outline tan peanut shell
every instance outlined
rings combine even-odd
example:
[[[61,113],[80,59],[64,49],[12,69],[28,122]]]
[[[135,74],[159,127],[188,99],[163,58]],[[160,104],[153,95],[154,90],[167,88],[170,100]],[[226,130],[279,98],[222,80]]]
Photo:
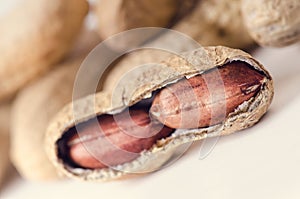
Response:
[[[0,43],[0,80],[0,101],[13,95],[28,82],[33,79],[44,73],[52,66],[59,61],[68,53],[72,46],[76,37],[80,31],[86,14],[88,10],[88,4],[86,0],[42,0],[38,1],[30,0],[28,1],[21,1],[4,14],[0,16],[0,32],[1,36]]]
[[[51,119],[61,108],[72,100],[73,85],[77,71],[88,52],[98,43],[99,39],[95,32],[84,31],[77,45],[77,48],[73,50],[71,57],[60,64],[60,66],[42,78],[23,89],[18,95],[13,105],[12,118],[13,122],[12,127],[12,135],[11,158],[14,165],[20,174],[26,179],[38,181],[55,179],[59,177],[55,169],[48,159],[44,149],[44,140],[46,128]]]
[[[213,47],[200,48],[190,52],[186,53],[181,56],[175,56],[164,62],[144,69],[138,73],[133,73],[127,76],[127,82],[121,86],[113,93],[113,97],[106,92],[102,92],[86,97],[64,107],[57,115],[48,127],[46,139],[46,150],[53,164],[64,174],[72,178],[90,181],[100,181],[113,179],[122,177],[132,173],[141,172],[145,172],[160,168],[171,156],[178,146],[188,142],[221,135],[226,135],[251,126],[257,122],[267,110],[272,100],[273,94],[273,84],[272,79],[264,67],[248,54],[242,51],[219,46]],[[59,156],[57,142],[62,136],[62,135],[76,124],[85,122],[97,115],[109,113],[117,113],[125,108],[135,104],[143,99],[147,99],[151,97],[153,92],[177,81],[185,77],[188,78],[204,72],[211,69],[233,61],[238,61],[245,62],[261,73],[265,76],[261,87],[257,95],[239,106],[225,118],[223,122],[213,126],[193,129],[180,129],[180,131],[176,131],[170,136],[160,140],[150,149],[142,152],[138,158],[130,162],[119,165],[115,169],[111,168],[95,169],[74,168],[68,164]],[[73,118],[74,114],[80,117]]]
[[[69,61],[58,68],[45,77],[30,85],[23,89],[19,94],[13,106],[12,121],[13,119],[12,132],[12,137],[11,158],[14,165],[20,174],[25,178],[29,180],[49,180],[57,178],[55,169],[49,161],[43,148],[44,133],[51,117],[63,106],[71,101],[73,81],[77,70],[83,58],[77,60]]]
[[[168,28],[178,31],[189,36],[198,42],[203,46],[216,45],[222,45],[235,48],[247,48],[253,45],[253,41],[247,31],[241,16],[241,0],[188,0],[190,1],[181,0],[172,2],[180,6],[177,10],[179,16],[175,16],[173,21],[170,26],[168,26],[161,24],[156,24],[155,26]],[[135,11],[128,6],[125,6],[127,1],[120,1],[122,0],[114,2],[117,4],[123,2],[124,6],[114,5],[110,2],[109,5],[110,9],[118,10],[120,13],[100,11],[101,15],[98,16],[99,21],[105,21],[107,25],[99,24],[99,30],[107,32],[111,29],[118,29],[118,31],[113,31],[106,33],[104,38],[128,29],[130,28],[154,26],[154,25],[149,23],[142,23],[144,22],[142,17],[148,18],[149,14],[144,12],[153,9],[153,13],[161,14],[161,11],[168,13],[175,10],[173,7],[166,3],[162,6],[155,6],[152,1],[146,0],[143,2],[152,2],[148,4],[145,3],[143,10],[137,3],[138,6],[134,7]],[[144,32],[139,35],[132,34],[132,37],[128,36],[128,43],[136,42],[137,38],[145,37],[146,32]],[[110,46],[114,48],[119,45],[123,38],[115,42],[111,42]],[[128,28],[119,28],[124,26],[117,23],[128,24],[136,24],[126,27]],[[129,17],[125,18],[120,16],[124,13],[130,13]],[[106,6],[100,6],[103,1],[99,1],[99,10],[103,7],[104,11]],[[133,16],[142,18],[139,20],[132,20]],[[123,11],[120,11],[120,7],[122,7]],[[148,34],[153,34],[150,30]],[[132,42],[129,38],[132,38]],[[165,2],[164,0],[161,4]]]
[[[241,11],[241,0],[199,0],[191,12],[181,20],[176,23],[172,29],[176,30],[189,36],[198,42],[200,45],[205,46],[221,45],[230,47],[235,48],[241,48],[245,49],[253,45],[253,41],[248,33],[246,28],[243,23]]]
[[[10,112],[10,105],[8,104],[1,104],[0,107],[0,185],[4,184],[3,183],[4,178],[7,176],[7,171],[9,163],[9,132]]]
[[[300,40],[300,0],[284,0],[280,1],[270,0],[242,0],[242,6],[243,16],[245,24],[247,27],[249,32],[253,39],[261,45],[266,46],[280,47],[295,43]]]
[[[96,3],[96,9],[95,9],[98,21],[98,31],[101,37],[105,39],[112,35],[134,28],[145,27],[166,27],[170,22],[178,10],[179,4],[177,0],[133,0],[129,1],[123,0],[117,0],[113,1],[107,0],[98,0]],[[137,42],[137,40],[141,43],[136,37],[129,37],[127,42]]]

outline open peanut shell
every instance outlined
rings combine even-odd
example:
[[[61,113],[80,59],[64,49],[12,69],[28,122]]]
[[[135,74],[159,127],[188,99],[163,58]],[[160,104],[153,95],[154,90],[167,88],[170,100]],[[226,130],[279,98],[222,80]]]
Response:
[[[177,148],[183,144],[211,137],[229,134],[251,126],[258,122],[261,117],[265,114],[272,100],[273,94],[273,82],[271,77],[264,67],[248,54],[242,51],[219,46],[201,48],[181,55],[172,57],[164,62],[156,64],[130,76],[112,94],[102,92],[78,100],[64,107],[57,115],[48,127],[46,138],[46,150],[50,159],[59,171],[72,178],[91,181],[101,181],[114,179],[134,174],[139,174],[152,171],[160,168],[163,164],[167,162]],[[150,149],[142,151],[137,158],[131,161],[111,167],[96,169],[85,168],[72,165],[63,154],[61,146],[64,142],[65,137],[75,125],[88,124],[91,119],[97,117],[107,114],[116,114],[121,112],[128,107],[138,106],[142,102],[151,100],[151,97],[158,91],[175,83],[184,78],[188,79],[218,67],[223,66],[233,62],[241,62],[259,73],[264,77],[256,95],[245,101],[226,116],[223,121],[217,124],[205,127],[184,129],[178,129],[168,136],[156,141]]]

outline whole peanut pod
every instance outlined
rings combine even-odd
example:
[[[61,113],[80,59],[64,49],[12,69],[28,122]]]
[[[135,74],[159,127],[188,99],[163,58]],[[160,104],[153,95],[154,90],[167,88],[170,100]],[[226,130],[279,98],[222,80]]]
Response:
[[[0,101],[10,97],[29,82],[43,74],[65,57],[72,47],[81,29],[85,16],[88,11],[88,4],[86,0],[54,0],[50,1],[46,0],[35,1],[33,0],[25,1],[21,0],[14,4],[2,15],[0,15],[0,32],[1,36],[0,43],[0,80]],[[0,8],[5,2],[1,1]]]
[[[77,100],[63,108],[56,116],[48,127],[46,139],[47,152],[54,165],[67,176],[84,180],[99,181],[119,178],[131,174],[144,173],[159,169],[170,159],[178,147],[186,143],[206,138],[229,134],[251,126],[258,122],[267,110],[272,100],[273,94],[273,85],[272,78],[260,63],[255,60],[248,54],[241,51],[219,46],[200,48],[169,59],[161,63],[144,68],[139,71],[134,71],[132,76],[128,76],[127,81],[112,94],[102,92]],[[178,112],[182,111],[184,116],[189,116],[180,122],[176,114],[174,121],[169,122],[172,111]],[[167,88],[174,91],[171,96],[161,97]],[[182,80],[189,82],[190,87],[182,86]],[[209,101],[207,95],[212,95]],[[168,117],[159,117],[164,114]],[[202,78],[206,80],[204,85]],[[201,109],[201,105],[207,109]],[[156,107],[163,104],[161,108]],[[193,104],[192,99],[196,99]]]
[[[135,28],[144,27],[167,27],[171,22],[179,8],[179,1],[175,0],[131,0],[133,1],[119,0],[112,1],[106,0],[101,0],[96,2],[96,9],[95,9],[98,21],[98,31],[101,38],[105,39],[115,34],[128,30]],[[137,45],[140,44],[154,35],[155,34],[150,33],[145,37],[138,37],[141,35],[131,35],[111,44],[112,48],[118,48],[120,45],[125,47],[126,45],[134,43]]]
[[[211,45],[222,45],[237,48],[247,48],[253,46],[253,41],[247,32],[246,28],[243,23],[241,15],[241,0],[165,0],[161,1],[155,0],[129,1],[119,0],[112,3],[107,0],[99,1],[96,7],[97,12],[97,17],[99,22],[98,27],[100,35],[105,39],[117,33],[134,28],[143,27],[156,27],[169,28],[180,32],[189,36],[204,46]],[[133,32],[129,35],[125,35],[117,41],[111,40],[108,43],[111,48],[116,49],[134,44],[139,45],[146,41],[150,41],[157,38],[153,35],[159,36],[159,31],[145,30],[147,31]]]
[[[22,177],[28,180],[38,181],[55,180],[61,177],[48,159],[44,149],[44,143],[46,128],[51,119],[61,108],[72,100],[72,94],[74,82],[78,68],[79,68],[86,55],[100,40],[96,33],[86,30],[81,33],[79,40],[76,43],[76,48],[72,49],[72,53],[70,57],[60,64],[57,68],[38,80],[25,87],[17,96],[13,104],[12,113],[12,119],[14,122],[11,128],[11,159],[15,167]]]
[[[247,49],[253,45],[253,40],[248,33],[243,21],[241,11],[241,0],[199,0],[193,9],[184,17],[173,25],[172,29],[180,32],[189,36],[203,46],[220,45],[236,48]]]
[[[171,26],[186,15],[192,8],[197,1],[198,0],[187,0],[183,1],[173,0],[134,0],[130,1],[122,0],[111,1],[107,0],[101,0],[96,2],[95,8],[98,24],[98,32],[102,39],[106,39],[115,34],[135,28],[150,27],[163,27],[167,28]],[[111,48],[117,50],[125,48],[125,49],[129,46],[137,46],[157,35],[161,32],[159,31],[149,31],[146,33],[133,33],[125,35],[118,40],[111,40],[108,43]]]
[[[261,45],[266,46],[280,47],[289,45],[295,43],[300,40],[300,0],[287,0],[283,1],[265,0],[242,0],[242,6],[243,16],[245,24],[247,27],[249,32],[253,39]]]
[[[45,180],[54,180],[59,178],[55,169],[49,161],[45,153],[43,146],[43,142],[47,125],[51,119],[61,107],[70,102],[72,98],[72,94],[73,82],[78,68],[83,59],[77,59],[70,61],[68,61],[58,68],[44,77],[34,83],[27,86],[19,93],[13,105],[12,116],[14,123],[12,126],[12,135],[11,158],[14,165],[22,177],[28,180],[40,181]]]
[[[96,8],[95,10],[98,18],[99,28],[99,32],[102,37],[105,38],[117,33],[134,28],[143,27],[165,27],[169,25],[172,18],[176,15],[176,11],[179,9],[180,5],[179,1],[175,0],[156,0],[152,1],[146,0],[137,0],[131,1],[117,0],[113,2],[106,0],[96,1]]]

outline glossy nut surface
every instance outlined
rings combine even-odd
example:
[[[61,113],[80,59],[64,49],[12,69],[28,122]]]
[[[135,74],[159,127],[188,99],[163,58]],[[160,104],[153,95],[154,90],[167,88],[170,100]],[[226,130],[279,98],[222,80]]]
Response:
[[[68,148],[67,151],[68,158],[75,164],[80,167],[93,169],[100,168],[104,168],[128,162],[136,159],[141,151],[149,149],[159,139],[166,137],[172,133],[172,129],[164,126],[156,121],[152,121],[146,110],[132,110],[126,111],[126,110],[121,113],[114,116],[112,115],[103,115],[99,117],[94,121],[90,121],[83,125],[79,125],[76,130],[80,133],[73,132],[73,135],[68,139],[66,144]]]
[[[213,69],[201,75],[198,75],[189,79],[183,79],[161,90],[155,97],[151,108],[150,113],[162,123],[171,128],[196,128],[210,126],[222,122],[228,114],[232,112],[236,108],[245,101],[249,100],[252,97],[258,92],[261,86],[264,76],[243,62],[232,62],[221,67]]]

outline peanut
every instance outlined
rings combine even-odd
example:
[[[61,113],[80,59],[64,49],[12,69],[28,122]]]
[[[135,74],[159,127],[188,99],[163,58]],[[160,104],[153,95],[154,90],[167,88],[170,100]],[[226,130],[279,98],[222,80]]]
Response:
[[[14,166],[20,175],[27,180],[34,181],[43,181],[56,180],[61,177],[57,172],[55,168],[48,158],[44,147],[45,131],[50,120],[63,106],[72,101],[72,94],[75,82],[77,72],[81,64],[86,56],[99,41],[99,37],[93,32],[88,30],[84,30],[76,42],[76,46],[72,51],[67,59],[63,62],[57,65],[53,71],[51,71],[46,75],[23,89],[14,100],[13,104],[11,121],[14,121],[14,125],[11,126],[11,134],[10,141],[11,145],[10,150],[10,158]],[[32,106],[28,106],[29,102]]]
[[[184,79],[168,87],[161,90],[154,99],[150,112],[151,114],[164,124],[172,128],[196,128],[210,126],[219,123],[238,106],[252,97],[258,92],[263,80],[264,76],[252,69],[246,64],[242,62],[233,62],[207,72],[207,73],[193,77],[189,79]]]
[[[144,150],[148,150],[159,139],[169,136],[175,128],[196,128],[210,126],[222,122],[229,113],[233,112],[235,108],[252,97],[258,92],[263,80],[264,76],[250,67],[246,63],[240,62],[232,62],[221,67],[213,69],[201,75],[198,75],[189,79],[183,79],[161,90],[155,97],[150,108],[150,113],[159,121],[153,120],[148,116],[149,110],[143,108],[141,109],[129,109],[129,116],[127,110],[115,115],[105,115],[99,116],[96,120],[77,127],[78,134],[74,128],[69,139],[67,139],[67,155],[72,163],[80,167],[93,169],[100,168],[104,168],[132,161],[138,157],[140,152]]]
[[[54,67],[67,56],[72,48],[79,33],[82,28],[85,17],[88,11],[88,2],[85,0],[54,0],[50,1],[46,0],[37,1],[33,0],[21,1],[12,6],[5,14],[0,16],[0,30],[1,34],[0,43],[0,72],[0,101],[4,101],[12,97],[27,84],[32,81],[45,74],[50,69]],[[5,8],[5,2],[0,0],[0,8]],[[49,25],[50,20],[55,25]]]
[[[300,0],[287,0],[283,1],[265,0],[242,0],[242,10],[244,22],[248,30],[248,31],[255,41],[264,46],[283,47],[300,41]]]
[[[98,21],[98,32],[101,38],[106,39],[115,34],[128,30],[141,27],[168,27],[172,20],[180,9],[180,2],[176,0],[133,0],[129,1],[123,0],[117,0],[113,1],[107,0],[101,0],[96,3],[95,11]],[[108,43],[111,48],[117,50],[125,48],[134,44],[139,45],[152,37],[159,33],[150,31],[146,32],[145,31],[139,34],[133,33],[115,41],[112,38]]]
[[[127,77],[121,87],[115,95],[103,91],[75,101],[66,106],[54,119],[48,127],[46,141],[46,149],[49,157],[60,171],[72,178],[90,181],[102,181],[115,179],[132,174],[141,174],[155,171],[180,156],[183,148],[189,143],[207,138],[226,135],[248,128],[256,124],[267,111],[272,101],[274,91],[272,78],[267,70],[256,60],[248,54],[242,51],[221,46],[213,46],[196,49],[182,54],[173,56],[161,63],[134,71],[135,75]],[[167,115],[177,109],[187,116],[182,118],[180,114]],[[162,98],[164,94],[169,92],[170,97]],[[173,117],[162,118],[163,114]],[[126,114],[129,109],[130,117]],[[74,115],[79,115],[75,120]],[[126,111],[120,113],[121,109]],[[184,129],[171,128],[178,127]]]
[[[99,168],[103,168],[128,162],[137,158],[141,151],[149,149],[158,140],[171,134],[173,130],[171,128],[165,127],[160,123],[151,120],[146,110],[129,110],[130,117],[129,118],[126,111],[116,115],[115,117],[111,115],[105,115],[98,117],[97,121],[91,121],[86,125],[77,127],[78,133],[73,132],[73,134],[67,141],[69,160],[78,166],[85,168],[90,168],[94,169]]]

